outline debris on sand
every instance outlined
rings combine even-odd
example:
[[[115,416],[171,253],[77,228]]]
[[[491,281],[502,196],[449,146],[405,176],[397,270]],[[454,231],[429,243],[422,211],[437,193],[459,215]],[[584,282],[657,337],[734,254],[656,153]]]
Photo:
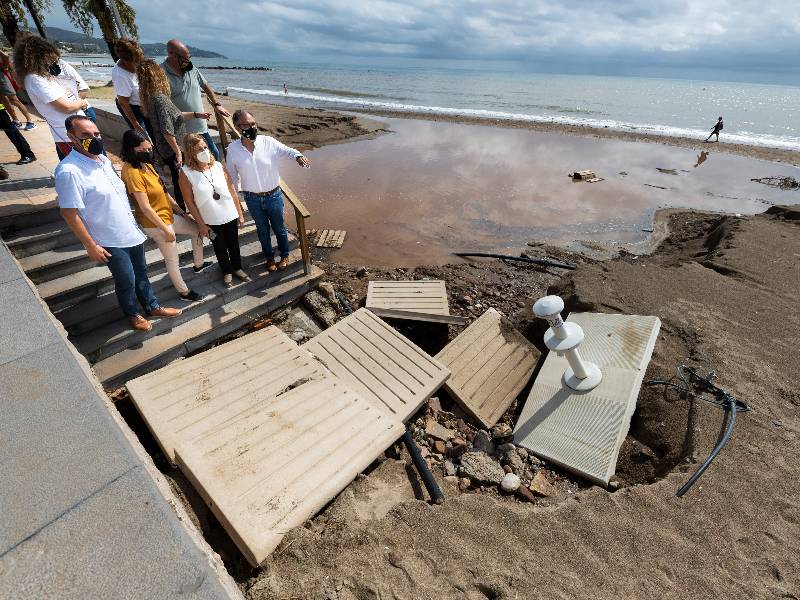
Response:
[[[774,176],[769,176],[771,177],[752,178],[751,181],[778,188],[783,190],[800,189],[800,181],[788,176],[784,177]]]
[[[492,484],[497,485],[501,483],[506,474],[500,464],[483,452],[475,451],[464,453],[461,458],[461,474],[470,478],[474,483],[481,484]]]

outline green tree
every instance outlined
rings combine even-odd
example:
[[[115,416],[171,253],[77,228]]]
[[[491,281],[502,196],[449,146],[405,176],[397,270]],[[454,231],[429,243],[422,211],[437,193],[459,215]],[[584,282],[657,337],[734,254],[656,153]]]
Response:
[[[2,0],[0,3],[0,23],[3,33],[9,44],[13,47],[20,30],[20,22],[27,27],[27,21],[26,14],[29,6],[32,12],[31,16],[36,20],[41,21],[41,16],[49,10],[50,6],[50,0]]]
[[[112,14],[105,0],[63,0],[64,9],[72,23],[90,37],[93,35],[93,20],[97,21],[103,38],[107,45],[114,60],[118,58],[114,50],[114,42],[120,37],[117,32]],[[133,38],[138,38],[138,31],[135,20],[135,10],[123,0],[108,0],[114,3],[119,13],[124,35],[128,35]]]

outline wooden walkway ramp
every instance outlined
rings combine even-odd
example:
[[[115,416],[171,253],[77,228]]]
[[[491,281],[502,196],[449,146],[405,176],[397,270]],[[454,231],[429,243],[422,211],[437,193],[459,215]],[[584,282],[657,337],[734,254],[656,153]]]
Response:
[[[619,449],[628,431],[646,368],[650,360],[660,328],[658,317],[614,314],[574,313],[566,320],[579,324],[584,330],[585,338],[579,349],[582,358],[598,365],[603,373],[602,382],[592,390],[578,393],[563,384],[563,374],[568,364],[565,358],[549,353],[533,385],[514,432],[515,441],[541,457],[603,485],[607,485],[615,470]]]
[[[333,373],[339,377],[365,398],[406,422],[422,405],[448,378],[450,371],[367,309],[362,308],[310,340],[302,347],[315,356]]]
[[[498,310],[490,308],[434,357],[453,372],[444,385],[463,409],[487,428],[491,428],[505,412],[527,384],[541,354]]]
[[[402,421],[360,395],[275,327],[269,327],[127,383],[131,397],[167,456],[178,465],[195,486],[251,564],[257,565],[277,546],[286,531],[301,524],[334,497],[404,432]]]

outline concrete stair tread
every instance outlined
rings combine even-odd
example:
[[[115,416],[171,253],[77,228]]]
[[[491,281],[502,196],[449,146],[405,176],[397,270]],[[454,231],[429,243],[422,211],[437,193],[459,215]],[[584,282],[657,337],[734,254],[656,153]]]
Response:
[[[29,275],[69,263],[77,263],[76,268],[80,267],[82,263],[92,264],[87,257],[85,249],[81,243],[77,242],[27,256],[20,257],[19,261],[25,273]],[[179,253],[183,254],[191,251],[191,241],[188,236],[180,235],[178,241]],[[251,221],[239,230],[240,237],[246,236],[256,231],[255,225]],[[149,251],[157,248],[155,242],[148,238],[145,242],[145,248]]]
[[[102,325],[106,322],[117,319],[119,308],[113,289],[107,292],[68,307],[55,313],[57,317],[72,335],[76,335],[88,330]],[[222,277],[217,262],[200,273],[193,273],[191,259],[181,267],[182,276],[191,289],[199,289],[214,281],[218,281]],[[243,267],[247,269],[264,262],[264,258],[259,241],[254,241],[240,246]],[[176,297],[177,293],[173,290],[171,280],[167,272],[163,272],[149,276],[151,284],[159,298]],[[295,248],[299,245],[295,242],[290,244],[290,248]],[[104,320],[103,316],[111,316]]]
[[[129,379],[160,367],[177,358],[202,348],[215,339],[225,336],[258,316],[269,314],[303,295],[325,273],[312,264],[310,275],[304,275],[301,270],[295,278],[288,279],[262,290],[260,294],[248,294],[210,311],[201,313],[195,318],[167,330],[160,334],[142,334],[141,342],[96,363],[93,368],[98,379],[108,385],[122,384]]]
[[[47,223],[33,227],[23,229],[13,233],[5,240],[10,249],[27,243],[32,241],[36,241],[50,237],[61,235],[67,232],[71,232],[65,222],[62,220]]]
[[[56,298],[60,295],[111,279],[111,274],[106,266],[98,263],[83,270],[46,281],[37,284],[41,297],[47,301]],[[146,261],[149,267],[156,265],[163,265],[163,257],[157,248],[146,251]],[[179,255],[184,256],[192,253],[191,241],[187,239],[178,242]],[[240,238],[256,232],[255,225],[247,225],[240,230]],[[213,252],[212,246],[206,245],[206,252]],[[290,243],[294,237],[290,235]]]
[[[234,276],[234,285],[231,289],[225,288],[218,271],[216,277],[193,289],[205,297],[201,300],[193,303],[187,303],[181,300],[176,293],[168,298],[160,298],[162,306],[181,309],[185,312],[179,317],[168,319],[153,319],[151,332],[136,332],[131,329],[117,306],[113,314],[116,318],[107,324],[70,338],[74,345],[91,363],[109,356],[143,339],[158,335],[163,331],[174,327],[193,318],[199,314],[231,302],[244,295],[261,295],[268,292],[271,288],[303,275],[302,262],[299,249],[291,255],[292,262],[286,270],[271,273],[266,270],[263,262],[254,267],[244,269],[253,278],[252,282],[241,282]]]

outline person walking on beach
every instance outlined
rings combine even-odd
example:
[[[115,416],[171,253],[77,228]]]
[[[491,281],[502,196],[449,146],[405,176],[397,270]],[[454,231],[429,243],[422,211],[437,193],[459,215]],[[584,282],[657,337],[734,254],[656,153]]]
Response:
[[[284,92],[287,96],[288,94],[288,90],[287,85],[285,82],[283,85],[284,89]]]
[[[255,223],[262,250],[267,261],[266,266],[268,271],[283,270],[289,265],[289,250],[288,235],[284,220],[284,205],[277,162],[279,157],[293,158],[301,167],[309,167],[310,161],[298,151],[283,144],[274,138],[266,135],[258,135],[258,127],[252,113],[240,108],[233,114],[233,123],[241,131],[242,138],[233,142],[227,148],[227,169],[234,187],[241,187],[245,202]],[[275,233],[281,258],[276,266],[270,233],[270,226]]]
[[[708,142],[712,136],[716,136],[716,142],[719,142],[719,134],[723,127],[723,118],[720,116],[712,131],[711,133],[705,141]]]
[[[252,280],[242,268],[238,233],[238,229],[244,225],[243,211],[237,194],[225,170],[214,158],[203,136],[195,133],[187,134],[184,140],[184,157],[185,163],[181,170],[180,185],[186,204],[198,225],[199,232],[202,236],[210,238],[222,272],[224,285],[229,288],[233,286],[232,274],[246,283]]]
[[[11,71],[11,64],[9,56],[6,52],[0,50],[0,103],[3,103],[12,121],[12,124],[18,129],[30,130],[36,127],[32,117],[26,106],[18,98],[14,80]],[[26,121],[24,125],[18,119],[16,113],[17,108],[21,112]]]
[[[181,314],[180,310],[161,306],[149,282],[144,247],[145,236],[138,227],[131,210],[124,184],[117,175],[111,162],[103,153],[103,140],[97,127],[86,115],[72,115],[66,119],[65,130],[74,148],[55,168],[55,186],[61,215],[84,247],[90,259],[107,265],[111,273],[118,302],[133,329],[139,331],[149,331],[152,325],[137,309],[137,299],[149,317],[175,317]]]
[[[136,72],[138,65],[144,58],[143,52],[136,40],[124,39],[117,40],[114,47],[119,59],[111,71],[112,83],[116,97],[115,102],[118,109],[129,127],[140,132],[145,132],[152,140],[154,136],[150,122],[143,112],[141,106],[138,78]]]
[[[146,115],[150,121],[153,134],[152,141],[160,157],[167,165],[171,173],[174,198],[182,210],[186,208],[179,182],[179,174],[184,161],[181,148],[186,131],[187,120],[208,119],[211,113],[194,111],[188,112],[181,111],[170,99],[170,85],[166,75],[156,62],[148,59],[141,62],[137,68],[140,101]]]
[[[214,110],[224,116],[230,116],[229,112],[225,110],[199,69],[193,66],[189,49],[180,41],[175,38],[167,42],[168,57],[161,65],[168,79],[171,90],[171,100],[181,111],[203,113],[205,112],[201,95],[201,90],[205,92]],[[208,131],[207,119],[197,118],[186,121],[186,133],[197,133],[203,136],[215,159],[219,160],[220,154]]]
[[[25,34],[18,37],[14,50],[14,66],[19,79],[23,84],[35,108],[45,119],[50,127],[59,160],[63,159],[72,149],[73,145],[65,127],[65,119],[71,115],[84,116],[84,111],[88,106],[88,102],[64,86],[57,78],[61,71],[59,50],[50,42],[34,34]]]
[[[189,302],[198,301],[203,297],[188,287],[181,274],[179,266],[179,254],[176,241],[176,235],[189,235],[191,240],[194,262],[194,272],[199,273],[212,264],[204,260],[203,244],[197,225],[191,217],[177,205],[166,189],[154,166],[154,153],[152,144],[144,132],[130,129],[123,134],[121,156],[124,162],[121,175],[129,195],[134,199],[135,217],[146,235],[155,242],[164,258],[167,272],[174,287],[182,300]]]
[[[0,127],[20,154],[20,158],[15,164],[22,165],[30,163],[37,160],[27,141],[20,132],[18,127],[13,122],[4,105],[0,102]]]

